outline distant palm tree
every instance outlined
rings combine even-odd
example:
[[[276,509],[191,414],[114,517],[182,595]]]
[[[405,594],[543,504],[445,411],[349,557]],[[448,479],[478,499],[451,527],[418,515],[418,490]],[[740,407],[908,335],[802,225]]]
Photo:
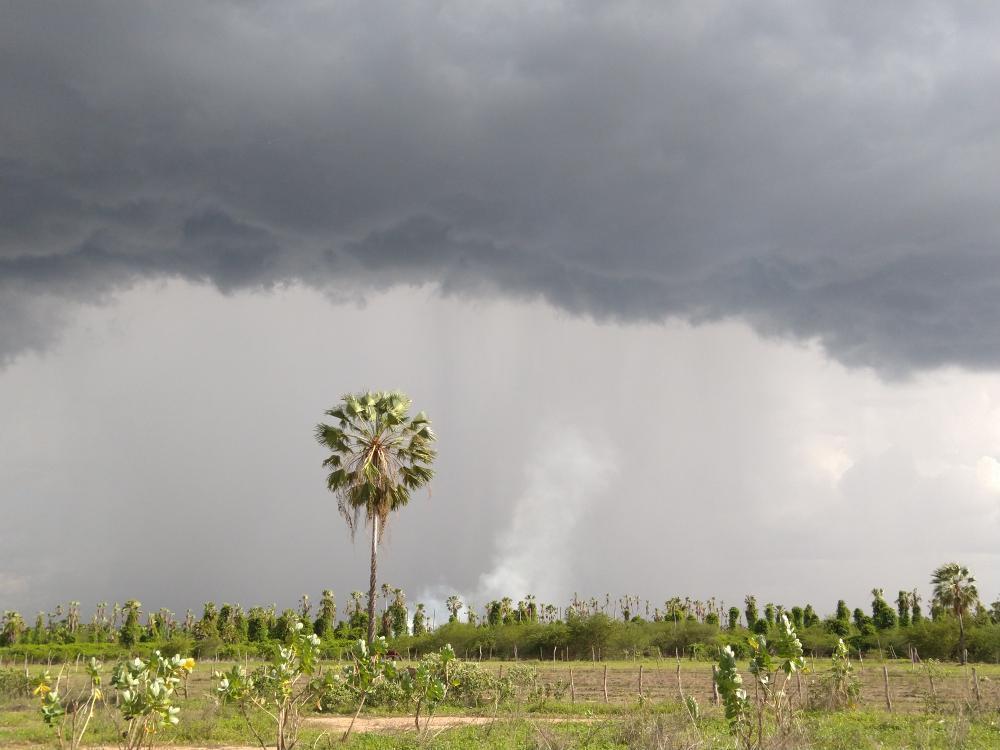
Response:
[[[978,592],[975,584],[975,580],[967,568],[956,563],[947,563],[936,569],[932,575],[934,601],[943,608],[950,610],[958,617],[960,629],[960,661],[963,666],[966,662],[965,632],[963,615],[968,612],[971,606],[978,602]]]
[[[458,614],[463,605],[461,598],[457,595],[452,595],[447,598],[446,605],[450,613],[449,622],[458,622]]]
[[[327,411],[326,415],[337,420],[335,425],[320,423],[315,430],[315,438],[331,453],[322,465],[329,469],[326,487],[338,497],[338,509],[348,525],[352,538],[360,523],[371,525],[371,557],[368,608],[368,641],[374,641],[377,579],[377,547],[391,513],[408,504],[411,491],[426,485],[434,475],[431,466],[436,454],[432,447],[435,437],[426,414],[422,412],[411,418],[408,413],[412,401],[402,392],[377,392],[344,396],[340,405]]]

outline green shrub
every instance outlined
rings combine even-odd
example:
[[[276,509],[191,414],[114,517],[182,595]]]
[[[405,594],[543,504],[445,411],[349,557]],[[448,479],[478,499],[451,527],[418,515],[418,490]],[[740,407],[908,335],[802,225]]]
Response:
[[[4,669],[0,671],[0,697],[9,698],[28,697],[31,693],[31,681],[29,677],[25,675],[24,670],[12,669]]]

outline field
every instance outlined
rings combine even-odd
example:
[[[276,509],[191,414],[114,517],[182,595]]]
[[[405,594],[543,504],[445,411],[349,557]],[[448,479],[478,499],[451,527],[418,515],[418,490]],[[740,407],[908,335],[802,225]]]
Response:
[[[413,729],[413,717],[399,710],[380,707],[363,711],[348,742],[339,741],[351,715],[319,713],[309,708],[298,746],[305,748],[543,748],[553,750],[576,748],[734,748],[721,708],[714,701],[711,661],[646,659],[608,662],[521,662],[535,668],[538,694],[498,705],[489,702],[478,707],[442,704],[419,736]],[[847,711],[812,710],[809,699],[821,697],[830,659],[816,659],[798,678],[789,680],[789,695],[796,714],[793,729],[765,747],[804,748],[1000,748],[1000,666],[914,665],[907,661],[855,664],[862,691],[858,707]],[[181,722],[155,736],[156,744],[184,748],[257,746],[240,717],[231,707],[217,704],[212,672],[230,669],[232,662],[198,663],[187,687],[188,698],[180,697]],[[0,698],[0,748],[54,747],[54,732],[40,720],[37,698],[8,687]],[[115,729],[107,715],[97,712],[86,744],[116,747]],[[516,666],[512,662],[482,662],[482,667],[498,677]],[[681,693],[698,701],[698,718],[694,720],[680,699]],[[85,682],[81,667],[70,664],[66,669],[75,685]],[[339,670],[341,662],[324,662],[322,670]],[[32,665],[28,670],[35,679],[45,667]],[[892,710],[886,704],[886,674]],[[267,724],[258,716],[258,729],[265,731]],[[643,699],[639,698],[640,667]]]

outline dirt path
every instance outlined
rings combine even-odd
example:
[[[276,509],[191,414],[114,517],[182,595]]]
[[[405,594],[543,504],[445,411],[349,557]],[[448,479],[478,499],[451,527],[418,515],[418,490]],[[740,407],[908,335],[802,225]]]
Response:
[[[376,717],[359,717],[355,723],[353,732],[363,733],[413,730],[415,727],[413,718],[408,716],[378,716]],[[448,728],[461,726],[489,724],[491,717],[465,716],[435,716],[431,720],[432,728]],[[351,716],[333,716],[331,717],[314,717],[307,719],[306,723],[311,726],[329,731],[346,731],[351,722]],[[422,728],[426,717],[421,717]]]
[[[414,731],[414,719],[408,716],[400,717],[386,716],[382,717],[357,717],[352,733],[368,733]],[[465,726],[490,724],[492,717],[469,716],[442,716],[434,715],[430,724],[431,731]],[[306,718],[306,724],[335,734],[345,732],[351,721],[351,716],[332,716]],[[259,746],[200,746],[168,745],[165,750],[260,750]],[[531,716],[530,720],[537,723],[558,723],[567,721],[588,723],[596,719],[589,717],[572,716],[560,717],[547,717]],[[13,746],[7,750],[38,750],[39,746],[35,745]],[[86,750],[118,750],[116,746],[88,746]],[[505,721],[509,717],[502,717],[497,721]],[[423,717],[420,723],[423,727],[424,721]]]
[[[415,730],[413,717],[385,717],[359,717],[354,726],[353,732],[360,733]],[[448,716],[436,715],[431,718],[430,726],[432,730],[437,729],[476,725],[486,725],[493,721],[492,717],[472,716]],[[337,716],[333,717],[315,717],[305,720],[308,725],[330,731],[346,731],[351,721],[351,716]],[[539,723],[558,723],[567,721],[589,723],[593,718],[580,716],[550,717],[529,716],[530,720]],[[421,728],[424,724],[425,718],[421,716]],[[497,721],[505,721],[507,717],[500,717]]]

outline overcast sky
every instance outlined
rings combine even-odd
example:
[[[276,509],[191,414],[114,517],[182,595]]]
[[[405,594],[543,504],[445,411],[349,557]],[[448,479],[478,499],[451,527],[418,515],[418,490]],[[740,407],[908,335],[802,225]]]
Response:
[[[840,596],[865,605],[871,588],[924,588],[935,564],[957,558],[978,573],[985,599],[1000,593],[997,541],[1000,504],[1000,65],[1000,6],[928,3],[782,2],[223,2],[0,4],[0,608],[52,608],[57,601],[135,598],[181,611],[207,599],[288,604],[332,586],[342,601],[367,581],[365,544],[352,545],[325,487],[312,427],[345,391],[401,387],[432,417],[441,441],[434,489],[392,520],[381,570],[384,579],[429,602],[457,591],[481,604],[490,596],[640,594],[658,602],[672,595],[812,603],[826,613]]]

